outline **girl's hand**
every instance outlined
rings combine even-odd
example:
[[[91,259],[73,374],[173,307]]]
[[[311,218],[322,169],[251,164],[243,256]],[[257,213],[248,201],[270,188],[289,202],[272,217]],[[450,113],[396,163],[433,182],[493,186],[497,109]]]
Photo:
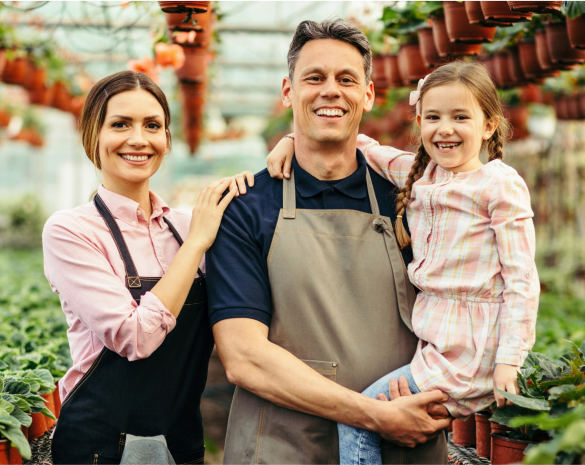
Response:
[[[193,210],[189,233],[188,240],[200,247],[205,251],[212,245],[216,237],[224,211],[237,192],[237,187],[231,188],[222,200],[221,197],[228,187],[233,182],[233,178],[225,178],[215,182],[200,193],[197,199],[195,208]]]
[[[494,392],[497,405],[498,408],[502,408],[506,405],[512,405],[512,402],[506,400],[504,396],[494,390],[497,389],[515,394],[520,394],[517,379],[517,373],[520,372],[520,367],[503,364],[497,364],[493,374],[493,380]]]
[[[267,157],[267,168],[272,178],[283,179],[283,176],[288,179],[290,175],[292,160],[294,153],[294,140],[288,137],[283,137]],[[294,132],[290,136],[294,137]]]
[[[245,195],[246,191],[246,180],[251,188],[254,184],[254,174],[250,171],[245,171],[232,177],[229,187],[230,192],[233,188],[237,187],[235,196],[238,197],[240,193]]]

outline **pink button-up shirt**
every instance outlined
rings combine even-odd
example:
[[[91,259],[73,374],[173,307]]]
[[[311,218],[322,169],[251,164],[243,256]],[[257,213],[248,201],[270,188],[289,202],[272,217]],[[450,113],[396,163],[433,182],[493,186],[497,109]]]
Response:
[[[48,219],[43,231],[43,245],[45,274],[53,290],[58,293],[69,326],[68,335],[73,365],[59,383],[61,400],[65,397],[91,366],[104,346],[131,361],[147,357],[155,351],[175,325],[176,319],[152,292],[145,293],[138,305],[124,284],[125,268],[113,238],[105,222],[95,207],[94,202],[73,209],[57,212]],[[107,190],[102,185],[97,191],[117,221],[140,277],[162,277],[180,247],[163,218],[167,216],[184,240],[188,236],[191,213],[170,209],[160,197],[150,191],[152,214],[148,222],[137,202]]]

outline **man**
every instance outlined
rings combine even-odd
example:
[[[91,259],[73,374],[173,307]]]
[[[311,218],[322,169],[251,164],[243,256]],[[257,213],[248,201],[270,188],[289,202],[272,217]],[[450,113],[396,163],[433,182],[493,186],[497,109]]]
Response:
[[[305,20],[297,29],[288,53],[289,77],[283,78],[282,103],[294,110],[295,156],[290,180],[271,179],[266,170],[258,174],[249,193],[234,200],[226,210],[218,236],[207,257],[211,322],[218,351],[230,381],[237,385],[230,414],[224,459],[224,463],[339,463],[336,421],[378,432],[384,439],[383,458],[386,463],[447,463],[445,439],[440,430],[450,425],[446,408],[432,403],[446,401],[446,395],[437,391],[412,396],[405,385],[391,387],[392,402],[371,399],[359,393],[378,378],[410,362],[417,343],[410,326],[410,314],[414,301],[414,291],[407,277],[404,261],[393,234],[396,188],[369,169],[362,154],[355,148],[361,114],[371,109],[375,94],[370,80],[371,52],[366,38],[357,28],[340,20],[317,23]],[[404,253],[408,263],[411,252]]]

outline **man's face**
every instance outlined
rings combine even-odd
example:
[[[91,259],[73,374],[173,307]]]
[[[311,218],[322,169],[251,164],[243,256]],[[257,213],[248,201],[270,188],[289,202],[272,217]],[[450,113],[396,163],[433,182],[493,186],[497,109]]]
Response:
[[[282,92],[283,104],[293,108],[295,127],[295,133],[315,142],[334,143],[346,141],[355,136],[363,113],[371,110],[374,97],[373,82],[365,83],[365,73],[362,56],[354,46],[341,41],[330,39],[308,41],[302,48],[294,69],[294,81],[292,85],[288,77],[284,79]]]

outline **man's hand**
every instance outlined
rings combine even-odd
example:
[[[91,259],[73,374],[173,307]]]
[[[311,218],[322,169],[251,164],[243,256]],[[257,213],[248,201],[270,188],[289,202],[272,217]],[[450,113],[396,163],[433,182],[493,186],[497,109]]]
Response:
[[[501,394],[494,390],[497,389],[515,394],[519,394],[520,392],[517,380],[517,374],[520,370],[520,367],[516,366],[501,364],[497,364],[493,374],[493,380],[494,392],[497,405],[498,408],[502,408],[506,405],[512,405],[511,401],[506,401],[505,397]]]

